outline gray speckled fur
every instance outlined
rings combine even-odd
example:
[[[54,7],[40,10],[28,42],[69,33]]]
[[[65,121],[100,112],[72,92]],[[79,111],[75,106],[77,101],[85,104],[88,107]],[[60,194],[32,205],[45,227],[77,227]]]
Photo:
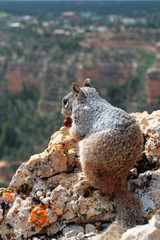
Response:
[[[78,131],[81,136],[85,136],[86,137],[93,133],[110,128],[114,129],[118,131],[124,131],[127,126],[132,124],[135,121],[131,116],[121,109],[114,107],[105,100],[101,98],[97,92],[94,88],[85,87],[81,88],[81,89],[86,97],[84,101],[80,102],[81,101],[75,100],[73,103],[72,115],[73,119],[73,128]],[[88,123],[90,124],[85,124]]]
[[[79,94],[78,95],[77,90],[70,93],[63,99],[68,99],[68,104],[64,106],[62,101],[62,113],[67,116],[71,116],[73,121],[70,132],[71,136],[79,141],[80,159],[82,169],[91,185],[99,189],[104,193],[110,196],[114,196],[115,202],[117,206],[117,210],[116,221],[101,235],[97,236],[97,240],[119,240],[123,232],[128,228],[142,222],[141,213],[138,202],[134,198],[127,188],[127,174],[143,151],[143,137],[140,129],[137,123],[129,114],[122,110],[113,106],[103,99],[102,99],[94,88],[88,87],[79,88]]]

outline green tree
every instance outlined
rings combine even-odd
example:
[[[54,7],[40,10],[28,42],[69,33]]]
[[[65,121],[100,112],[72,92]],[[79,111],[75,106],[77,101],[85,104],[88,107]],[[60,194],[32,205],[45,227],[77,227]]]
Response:
[[[16,146],[18,142],[17,134],[14,127],[12,125],[11,121],[10,121],[3,123],[1,132],[0,141],[0,154],[2,155],[6,153],[6,150],[8,153],[8,149],[7,151],[6,149],[14,147],[16,147]]]
[[[115,85],[112,83],[110,83],[108,87],[108,95],[109,101],[112,105],[123,108],[124,110],[123,102],[124,104],[125,96],[125,92],[123,88],[121,86]]]

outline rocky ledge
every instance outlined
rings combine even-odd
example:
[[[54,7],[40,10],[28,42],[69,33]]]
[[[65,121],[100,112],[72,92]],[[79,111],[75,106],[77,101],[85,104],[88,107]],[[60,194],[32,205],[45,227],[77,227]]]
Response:
[[[116,206],[103,195],[101,191],[90,186],[80,168],[77,142],[69,136],[69,127],[62,127],[59,131],[53,134],[47,149],[43,152],[32,156],[29,161],[22,164],[17,171],[7,189],[4,188],[0,189],[0,239],[7,240],[16,240],[25,239],[40,240],[56,239],[61,240],[68,239],[72,240],[81,239],[96,239],[95,235],[103,230],[114,220],[115,216]],[[145,141],[143,154],[128,176],[128,186],[135,196],[140,199],[142,206],[144,217],[148,223],[142,226],[138,226],[129,230],[123,234],[122,239],[127,240],[139,239],[143,240],[156,239],[160,239],[160,168],[160,111],[156,111],[149,115],[147,112],[141,113],[136,113],[131,115],[138,121],[143,132]]]

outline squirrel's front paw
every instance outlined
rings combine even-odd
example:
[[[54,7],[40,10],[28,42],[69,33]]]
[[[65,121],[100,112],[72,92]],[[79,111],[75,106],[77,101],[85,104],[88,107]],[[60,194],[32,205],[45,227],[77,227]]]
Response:
[[[83,140],[83,137],[81,136],[80,135],[78,132],[71,127],[69,131],[70,135],[74,140],[79,141]]]

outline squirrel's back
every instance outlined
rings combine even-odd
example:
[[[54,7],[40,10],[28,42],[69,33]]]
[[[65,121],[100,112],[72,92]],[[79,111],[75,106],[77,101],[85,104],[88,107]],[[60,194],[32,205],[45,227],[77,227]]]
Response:
[[[84,132],[85,137],[89,136],[93,133],[108,129],[113,129],[118,131],[125,131],[127,127],[135,123],[135,120],[127,113],[121,109],[113,106],[105,100],[100,97],[97,91],[93,88],[88,87],[84,87],[80,89],[82,90],[85,97],[85,103],[83,103],[76,101],[74,102],[73,107],[72,115],[75,122],[75,124],[79,129],[80,132]],[[85,126],[87,122],[88,123],[87,126]]]

